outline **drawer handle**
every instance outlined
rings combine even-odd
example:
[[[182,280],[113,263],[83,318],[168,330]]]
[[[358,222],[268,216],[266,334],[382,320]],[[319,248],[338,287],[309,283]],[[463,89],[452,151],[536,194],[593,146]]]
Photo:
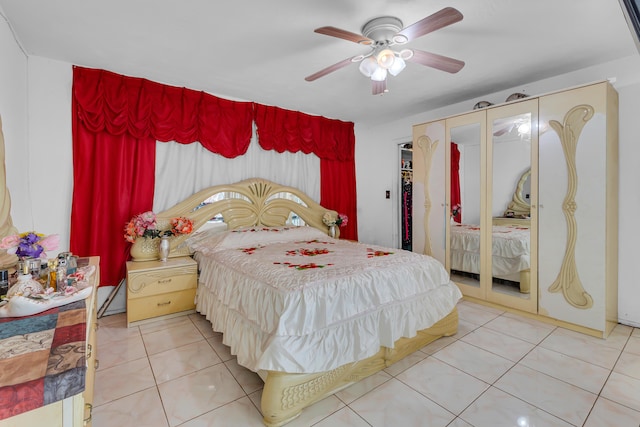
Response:
[[[87,354],[86,359],[90,359],[92,355],[92,346],[93,345],[89,344],[87,346]]]
[[[86,417],[83,421],[85,425],[91,422],[92,416],[92,411],[93,405],[89,403],[85,403],[85,413],[87,409],[89,411],[89,415],[87,419]]]
[[[170,278],[162,280],[158,280],[158,283],[162,284],[171,282],[173,280]]]
[[[171,304],[171,301],[167,301],[169,302],[157,303],[157,306],[165,306]]]

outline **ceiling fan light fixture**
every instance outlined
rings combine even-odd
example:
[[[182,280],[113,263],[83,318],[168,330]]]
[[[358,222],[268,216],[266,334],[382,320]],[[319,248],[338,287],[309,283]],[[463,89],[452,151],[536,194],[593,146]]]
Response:
[[[395,59],[395,53],[390,49],[383,49],[376,55],[376,59],[379,66],[383,68],[388,69],[394,65]]]
[[[374,72],[378,69],[378,64],[375,58],[371,57],[368,57],[361,61],[360,65],[359,66],[359,71],[366,77],[371,77]]]
[[[406,61],[412,58],[414,54],[413,50],[409,49],[404,49],[399,52],[398,57],[401,58]]]
[[[401,57],[397,57],[394,62],[392,66],[388,69],[388,71],[391,75],[396,76],[406,67],[406,63],[405,62]]]
[[[379,67],[371,74],[371,80],[376,81],[383,81],[386,79],[387,75],[387,71],[385,68]]]

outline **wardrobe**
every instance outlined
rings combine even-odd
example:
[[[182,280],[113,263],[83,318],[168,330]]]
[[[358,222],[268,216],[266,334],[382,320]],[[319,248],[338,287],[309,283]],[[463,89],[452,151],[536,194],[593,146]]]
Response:
[[[413,250],[432,256],[442,262],[467,299],[532,314],[547,321],[598,337],[606,337],[617,323],[618,151],[618,96],[612,86],[605,81],[493,106],[413,126]]]

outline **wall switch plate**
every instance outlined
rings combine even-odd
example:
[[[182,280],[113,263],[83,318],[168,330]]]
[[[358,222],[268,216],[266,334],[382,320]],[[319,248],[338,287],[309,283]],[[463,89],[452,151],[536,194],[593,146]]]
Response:
[[[390,199],[390,190],[386,190],[385,194],[385,198],[388,199]]]

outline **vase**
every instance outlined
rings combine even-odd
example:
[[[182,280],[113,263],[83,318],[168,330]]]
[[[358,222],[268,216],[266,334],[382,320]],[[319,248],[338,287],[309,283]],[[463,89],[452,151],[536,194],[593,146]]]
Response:
[[[168,258],[170,250],[170,244],[169,237],[167,236],[162,236],[159,244],[158,251],[159,257],[161,262],[166,262]]]
[[[329,236],[333,238],[336,238],[336,227],[335,225],[331,225],[330,227],[329,225]]]

